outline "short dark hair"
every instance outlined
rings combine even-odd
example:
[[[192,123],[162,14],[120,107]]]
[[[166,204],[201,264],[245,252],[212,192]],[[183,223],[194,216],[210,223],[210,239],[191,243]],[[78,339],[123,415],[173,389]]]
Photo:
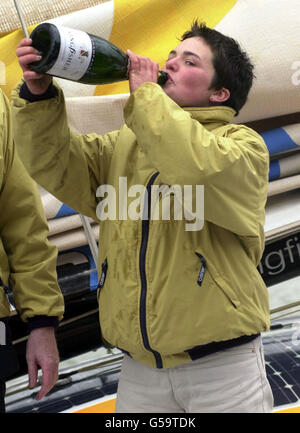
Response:
[[[253,71],[254,67],[249,58],[246,52],[243,51],[237,41],[230,37],[224,35],[216,30],[207,27],[205,23],[199,23],[198,20],[194,20],[190,30],[186,31],[181,37],[180,41],[193,37],[197,37],[202,38],[212,51],[213,56],[212,60],[215,72],[210,88],[213,88],[218,90],[225,86],[230,92],[230,98],[221,104],[235,109],[237,115],[245,103],[252,85],[255,76]]]

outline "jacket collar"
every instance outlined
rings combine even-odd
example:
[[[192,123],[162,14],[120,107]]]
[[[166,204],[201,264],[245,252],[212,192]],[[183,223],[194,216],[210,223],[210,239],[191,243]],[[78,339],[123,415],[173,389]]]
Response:
[[[232,121],[235,114],[235,112],[232,108],[225,106],[215,106],[213,107],[184,107],[183,109],[188,112],[189,112],[192,118],[200,122],[207,130],[212,130],[227,124]]]

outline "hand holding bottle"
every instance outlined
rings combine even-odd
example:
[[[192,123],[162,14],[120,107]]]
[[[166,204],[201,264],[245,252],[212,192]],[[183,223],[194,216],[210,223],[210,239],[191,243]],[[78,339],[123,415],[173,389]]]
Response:
[[[130,57],[129,80],[129,85],[131,93],[135,91],[142,83],[147,82],[152,82],[157,83],[158,79],[159,67],[158,63],[154,62],[149,58],[136,55],[128,49],[126,54]]]
[[[20,65],[23,71],[23,75],[27,85],[31,93],[38,95],[42,94],[46,92],[52,80],[52,77],[48,75],[42,73],[38,73],[30,69],[28,65],[33,62],[40,60],[41,58],[38,52],[32,45],[32,40],[27,38],[21,40],[17,48],[16,52],[18,59]]]

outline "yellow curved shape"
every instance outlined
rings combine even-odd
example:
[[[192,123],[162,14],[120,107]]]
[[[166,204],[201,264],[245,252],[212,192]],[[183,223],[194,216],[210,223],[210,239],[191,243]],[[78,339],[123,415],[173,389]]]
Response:
[[[19,64],[17,60],[16,53],[17,46],[20,41],[24,38],[23,31],[19,29],[6,35],[0,39],[0,62],[6,65],[1,75],[1,69],[0,72],[0,86],[4,93],[9,97],[12,90],[22,77],[23,73]],[[36,26],[35,25],[28,27],[29,35]]]
[[[111,34],[109,40],[124,51],[128,49],[137,54],[148,57],[157,62],[162,66],[165,62],[167,55],[174,47],[176,41],[185,31],[189,29],[192,22],[196,17],[205,22],[208,26],[213,27],[226,15],[238,0],[183,0],[114,0],[114,20]],[[103,86],[97,86],[95,95],[120,94],[129,92],[128,82],[115,83]]]

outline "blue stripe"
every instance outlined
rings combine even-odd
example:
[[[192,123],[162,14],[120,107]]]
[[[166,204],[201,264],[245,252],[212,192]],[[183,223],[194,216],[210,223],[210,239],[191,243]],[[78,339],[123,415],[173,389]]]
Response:
[[[270,165],[269,174],[269,181],[270,181],[281,178],[280,177],[280,165],[278,160],[273,160],[275,161],[271,161]]]
[[[270,155],[272,155],[286,151],[296,148],[299,148],[299,145],[293,141],[287,132],[282,128],[278,128],[263,132],[260,134],[264,140],[269,151]]]
[[[77,214],[77,212],[68,206],[64,204],[63,203],[57,214],[55,217],[56,218],[58,218],[72,215]]]

